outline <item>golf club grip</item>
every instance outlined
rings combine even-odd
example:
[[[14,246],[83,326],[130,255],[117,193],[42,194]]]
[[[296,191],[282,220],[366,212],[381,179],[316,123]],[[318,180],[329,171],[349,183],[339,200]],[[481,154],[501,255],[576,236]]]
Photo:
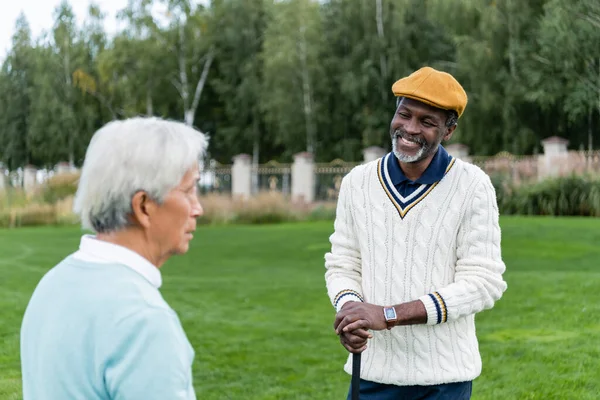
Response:
[[[351,392],[351,400],[359,400],[360,384],[360,380],[361,358],[361,353],[354,353],[352,360],[352,369]]]

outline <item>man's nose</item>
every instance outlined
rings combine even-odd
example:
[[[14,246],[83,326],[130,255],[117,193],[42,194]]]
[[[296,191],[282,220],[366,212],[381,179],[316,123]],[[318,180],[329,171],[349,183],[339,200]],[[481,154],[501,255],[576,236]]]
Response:
[[[420,133],[419,132],[418,122],[416,118],[412,118],[404,124],[404,130],[409,134],[415,135]]]
[[[195,217],[199,217],[203,215],[204,213],[203,207],[201,205],[198,198],[196,197],[195,203],[193,204],[192,211],[192,215]]]

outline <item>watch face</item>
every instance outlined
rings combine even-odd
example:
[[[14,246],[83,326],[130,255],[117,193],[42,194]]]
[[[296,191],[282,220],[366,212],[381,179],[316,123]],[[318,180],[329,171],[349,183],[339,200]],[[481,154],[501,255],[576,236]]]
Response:
[[[392,307],[388,308],[385,308],[385,315],[386,319],[395,319],[396,317],[396,313],[394,308]]]

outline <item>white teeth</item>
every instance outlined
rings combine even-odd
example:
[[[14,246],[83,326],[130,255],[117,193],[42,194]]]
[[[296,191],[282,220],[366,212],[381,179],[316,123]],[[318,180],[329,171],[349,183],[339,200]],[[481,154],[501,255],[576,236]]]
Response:
[[[394,137],[395,140],[399,139],[399,138],[406,143],[411,144],[416,144],[421,145],[420,141],[408,139],[404,137],[399,133],[396,133]]]

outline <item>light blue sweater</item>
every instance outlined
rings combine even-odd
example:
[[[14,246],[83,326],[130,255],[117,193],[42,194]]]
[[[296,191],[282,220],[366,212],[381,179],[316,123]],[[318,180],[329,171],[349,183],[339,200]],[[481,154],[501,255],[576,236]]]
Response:
[[[37,286],[25,312],[21,333],[21,354],[24,400],[125,400],[159,400],[195,399],[191,373],[194,352],[175,313],[167,304],[156,287],[141,275],[126,265],[87,262],[70,256],[47,273]]]

